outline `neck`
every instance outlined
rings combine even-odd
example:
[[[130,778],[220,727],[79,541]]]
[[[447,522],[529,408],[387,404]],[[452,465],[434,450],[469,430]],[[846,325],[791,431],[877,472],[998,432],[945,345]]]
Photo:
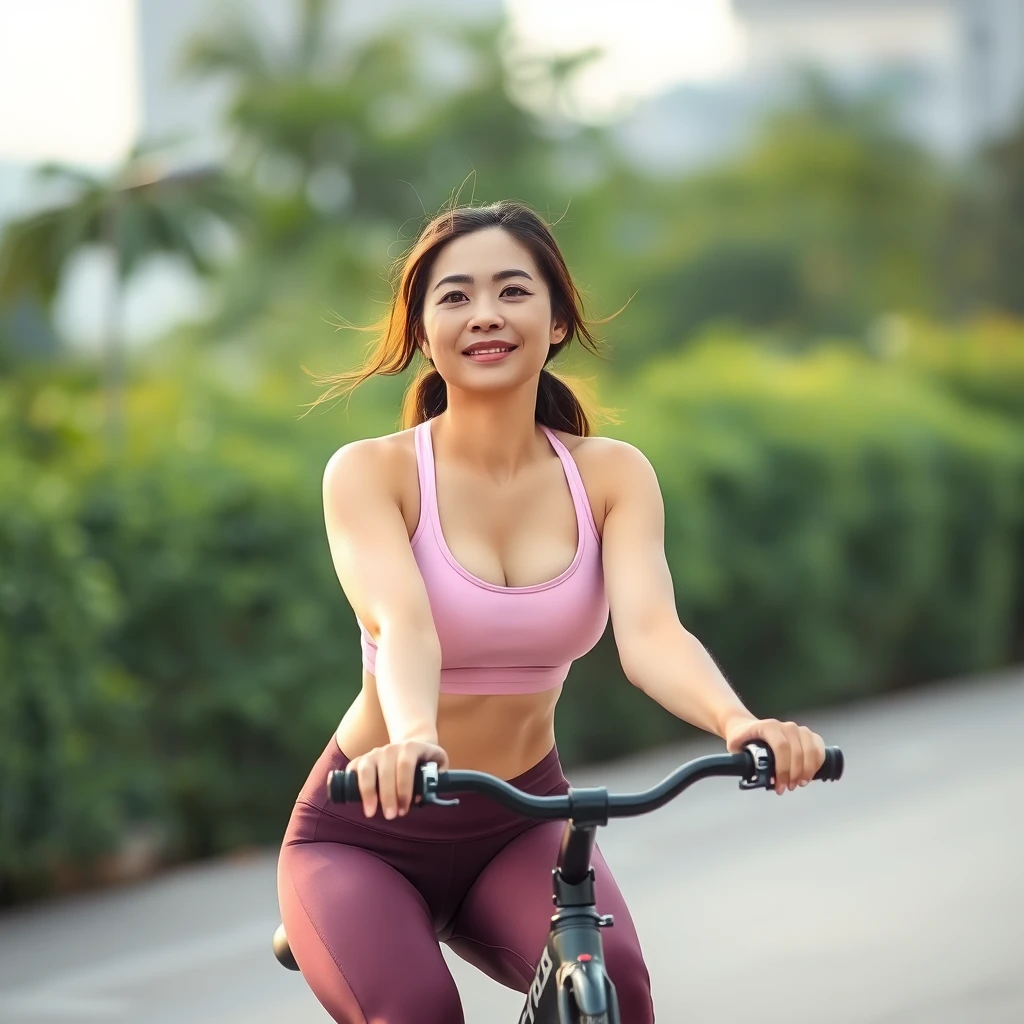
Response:
[[[540,450],[549,448],[547,441],[541,438],[535,422],[537,387],[535,382],[506,393],[471,393],[448,387],[448,408],[435,419],[432,437],[436,449],[440,448],[446,457],[457,459],[481,474],[497,480],[507,479],[536,458]]]

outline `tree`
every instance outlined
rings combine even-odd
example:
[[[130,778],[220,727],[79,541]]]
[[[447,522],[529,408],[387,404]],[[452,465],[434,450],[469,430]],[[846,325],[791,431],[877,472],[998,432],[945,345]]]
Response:
[[[232,14],[192,40],[183,55],[182,69],[193,78],[226,78],[231,89],[226,122],[234,142],[233,166],[250,180],[261,211],[261,233],[254,251],[246,254],[243,280],[233,282],[242,301],[217,324],[220,333],[257,311],[268,298],[301,278],[298,287],[308,289],[311,276],[323,278],[335,296],[339,281],[359,280],[356,293],[378,284],[381,256],[396,232],[414,232],[417,221],[447,201],[463,184],[460,200],[484,200],[513,195],[562,212],[565,171],[557,162],[574,143],[573,128],[561,122],[556,130],[512,99],[499,22],[438,23],[435,16],[405,12],[401,21],[383,26],[374,34],[341,38],[331,30],[339,4],[328,0],[302,0],[295,35],[282,43],[263,32],[251,17]],[[557,98],[588,55],[573,59],[536,59],[526,69],[533,88]],[[594,150],[594,132],[577,131]]]
[[[954,311],[996,309],[1018,316],[1024,315],[1024,217],[1024,121],[1023,117],[1012,132],[987,144],[976,154],[952,203],[944,253]]]
[[[55,162],[39,168],[38,178],[63,188],[70,198],[9,224],[0,244],[0,300],[14,302],[27,294],[51,309],[63,274],[71,259],[86,246],[101,246],[114,254],[115,277],[109,300],[105,338],[105,382],[108,428],[114,448],[121,446],[123,431],[122,397],[124,370],[124,342],[120,313],[121,299],[127,282],[150,256],[167,253],[182,258],[197,272],[206,276],[213,268],[206,232],[212,220],[240,224],[246,208],[238,188],[216,168],[198,168],[165,173],[155,155],[156,145],[135,145],[121,166],[107,177]]]

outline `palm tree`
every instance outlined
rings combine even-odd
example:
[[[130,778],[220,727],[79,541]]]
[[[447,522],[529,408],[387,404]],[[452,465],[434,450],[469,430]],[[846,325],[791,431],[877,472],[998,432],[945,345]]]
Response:
[[[183,258],[194,271],[207,276],[214,268],[203,237],[212,220],[239,225],[246,211],[239,189],[216,168],[198,168],[164,173],[155,155],[156,144],[138,144],[113,173],[105,177],[63,164],[47,163],[37,171],[39,179],[61,187],[71,196],[65,201],[9,223],[0,244],[0,300],[12,301],[29,294],[51,309],[63,273],[70,260],[84,247],[100,245],[114,254],[116,275],[109,299],[105,337],[105,384],[108,428],[113,446],[119,449],[123,435],[124,337],[119,314],[124,287],[143,263],[154,254],[169,254]]]
[[[383,24],[373,34],[341,37],[331,31],[339,0],[300,0],[295,36],[282,41],[270,37],[248,16],[235,12],[191,41],[182,54],[182,71],[196,80],[227,79],[232,93],[225,118],[235,142],[239,170],[254,174],[254,185],[267,210],[268,248],[291,258],[324,231],[366,223],[399,223],[422,214],[421,196],[431,208],[472,172],[497,194],[521,193],[545,169],[555,144],[536,116],[519,106],[509,94],[509,73],[501,58],[504,26],[500,19],[449,24],[430,14],[429,5],[404,11],[401,20]],[[599,52],[593,49],[567,57],[537,57],[523,64],[522,74],[534,92],[565,120],[572,80]],[[435,38],[468,69],[460,84],[445,83],[422,59]],[[279,188],[260,188],[261,172],[273,165],[284,169]],[[534,187],[538,195],[550,194],[550,182],[545,178]]]
[[[409,24],[393,25],[368,38],[341,40],[331,35],[332,12],[337,6],[336,0],[301,0],[295,37],[279,41],[266,34],[252,17],[236,11],[190,41],[181,56],[182,73],[196,80],[226,78],[232,87],[225,122],[236,145],[231,157],[241,173],[252,174],[269,214],[263,218],[270,248],[286,249],[304,243],[324,222],[326,210],[309,204],[318,176],[349,184],[337,186],[339,204],[365,215],[369,206],[378,214],[390,212],[389,203],[376,201],[380,174],[409,178],[423,159],[423,147],[409,143],[401,131],[386,139],[381,136],[375,100],[423,96],[411,49]],[[288,184],[267,189],[259,187],[260,169],[274,163],[287,166]]]

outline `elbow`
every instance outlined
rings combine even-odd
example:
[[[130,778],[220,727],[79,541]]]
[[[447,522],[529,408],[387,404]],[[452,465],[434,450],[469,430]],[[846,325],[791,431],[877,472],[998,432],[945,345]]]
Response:
[[[643,690],[643,680],[649,677],[649,673],[645,671],[645,664],[650,663],[644,651],[649,651],[641,635],[635,635],[628,641],[619,641],[617,646],[621,668],[627,680],[633,685]]]
[[[683,663],[692,649],[692,645],[699,642],[676,620],[669,621],[664,620],[636,630],[618,640],[617,645],[622,671],[630,683],[645,692],[652,680],[664,675],[666,669]]]

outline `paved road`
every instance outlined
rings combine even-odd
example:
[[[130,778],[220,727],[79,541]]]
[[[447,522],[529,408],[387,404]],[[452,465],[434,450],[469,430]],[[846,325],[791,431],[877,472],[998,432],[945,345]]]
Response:
[[[1018,1024],[1024,1020],[1024,810],[1024,675],[1018,673],[806,718],[847,753],[847,777],[838,785],[813,785],[795,794],[740,793],[729,780],[708,780],[656,815],[607,827],[601,843],[631,907],[650,964],[659,1022],[791,1024],[818,1019],[838,1024]],[[277,918],[273,852],[174,872],[145,883],[0,916],[0,1020],[7,1024],[192,1024],[326,1024],[328,1018],[298,975],[277,967],[268,946]],[[577,784],[607,783],[613,789],[641,788],[658,780],[680,761],[716,747],[700,743],[593,770],[570,773]],[[448,956],[464,997],[468,1024],[516,1021],[521,999]]]

